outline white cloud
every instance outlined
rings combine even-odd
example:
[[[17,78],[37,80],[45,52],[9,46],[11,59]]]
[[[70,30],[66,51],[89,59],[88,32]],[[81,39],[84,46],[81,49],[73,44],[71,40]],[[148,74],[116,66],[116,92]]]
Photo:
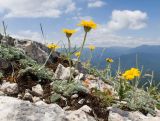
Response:
[[[41,42],[44,43],[42,41],[42,37],[40,33],[29,30],[22,30],[16,33],[17,34],[13,33],[11,35],[11,36],[19,39],[27,39]]]
[[[5,17],[31,17],[35,18],[40,17],[55,17],[55,18],[60,16],[61,14],[70,12],[75,10],[75,2],[74,4],[73,0],[40,0],[0,0],[0,8],[4,10],[5,12]]]
[[[89,0],[88,7],[91,8],[95,8],[104,6],[106,3],[101,0]]]
[[[137,10],[135,11],[124,10],[122,11],[118,10],[114,10],[112,13],[111,19],[108,23],[107,25],[108,29],[108,30],[113,31],[119,30],[127,28],[128,29],[136,30],[141,29],[145,27],[146,27],[147,13]]]
[[[77,21],[82,20],[90,20],[94,19],[90,16],[84,16],[78,15],[72,18],[75,20],[79,20]]]
[[[142,45],[159,45],[160,43],[160,38],[146,38],[142,36],[137,37],[125,35],[118,35],[115,33],[108,32],[108,28],[107,28],[106,24],[102,25],[99,25],[96,30],[91,30],[91,32],[89,32],[87,37],[86,46],[92,44],[98,47],[108,47],[115,46],[130,47],[134,47]],[[81,29],[81,31],[76,34],[76,36],[71,39],[75,40],[73,42],[73,46],[75,43],[79,47],[82,42],[84,34],[83,29]]]
[[[75,3],[71,3],[70,6],[69,4],[65,12],[66,13],[72,12],[72,11],[76,10],[76,6]]]

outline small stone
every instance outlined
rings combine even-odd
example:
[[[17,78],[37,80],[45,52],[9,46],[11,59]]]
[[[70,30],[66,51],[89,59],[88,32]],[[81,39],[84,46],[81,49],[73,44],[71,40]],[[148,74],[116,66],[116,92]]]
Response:
[[[17,97],[18,99],[22,99],[22,97],[23,97],[21,93],[19,93]]]
[[[120,101],[120,104],[124,104],[124,105],[128,103],[125,101]]]
[[[74,70],[74,76],[75,76],[79,75],[79,71],[78,70]]]
[[[156,110],[156,116],[160,117],[160,110],[156,109],[155,112]]]
[[[6,94],[4,92],[0,91],[0,96],[4,96]]]
[[[78,98],[78,94],[75,94],[71,96],[71,100],[72,99]]]
[[[85,99],[82,99],[78,101],[79,102],[77,103],[82,105],[84,103]]]
[[[34,96],[33,99],[34,104],[35,103],[41,100],[39,97]]]
[[[66,68],[61,64],[59,64],[55,72],[55,77],[56,79],[67,80],[70,78],[70,68]]]
[[[43,96],[43,90],[41,85],[40,84],[36,84],[38,85],[32,87],[33,94],[34,92],[35,94],[35,95],[39,96]]]
[[[83,79],[84,78],[84,74],[82,73],[81,73],[75,77],[75,80],[78,81]]]
[[[62,109],[65,110],[65,111],[71,108],[69,107],[71,106],[67,106]]]
[[[1,87],[1,91],[2,91],[7,94],[9,95],[18,94],[18,84],[17,83],[13,83],[7,82],[4,81]]]
[[[43,101],[39,101],[35,103],[35,105],[40,106],[46,106],[47,104]]]
[[[27,91],[29,90],[26,90],[24,96],[23,95],[23,100],[28,100],[32,102],[33,100],[33,96]]]
[[[86,77],[90,80],[96,80],[96,77],[93,75],[87,75]]]
[[[81,110],[87,113],[90,113],[92,110],[89,106],[85,105],[78,110]]]

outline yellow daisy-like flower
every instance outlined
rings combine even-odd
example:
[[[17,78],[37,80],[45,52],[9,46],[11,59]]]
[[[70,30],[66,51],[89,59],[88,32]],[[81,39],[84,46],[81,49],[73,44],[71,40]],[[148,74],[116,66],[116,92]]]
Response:
[[[89,45],[88,47],[91,51],[95,50],[95,46],[93,45]]]
[[[139,70],[140,69],[134,68],[129,69],[131,70],[124,71],[126,72],[122,74],[122,77],[127,80],[132,80],[136,77],[140,77],[141,73]]]
[[[81,53],[80,52],[76,52],[75,55],[76,57],[80,57]]]
[[[113,61],[113,59],[109,58],[108,58],[105,60],[109,63],[112,63]]]
[[[56,44],[52,44],[54,43],[50,44],[48,46],[46,46],[50,49],[56,50],[57,49],[61,47]]]
[[[75,30],[67,29],[63,29],[63,32],[67,35],[65,36],[70,37],[77,31]]]
[[[83,20],[77,25],[79,26],[83,26],[86,32],[88,32],[92,29],[95,29],[97,26],[97,24],[93,21],[92,20],[88,21]]]

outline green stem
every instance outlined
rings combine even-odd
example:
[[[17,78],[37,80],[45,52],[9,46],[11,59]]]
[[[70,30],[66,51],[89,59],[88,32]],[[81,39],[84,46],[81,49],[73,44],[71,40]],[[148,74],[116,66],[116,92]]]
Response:
[[[67,37],[68,39],[68,43],[69,55],[71,51],[71,43],[69,37]]]
[[[68,57],[70,70],[70,75],[69,82],[71,82],[71,77],[72,79],[71,75],[72,77],[71,70],[71,65],[72,67],[71,62],[71,42],[69,37],[67,37],[68,39],[68,49],[69,49],[68,53]]]
[[[86,40],[87,34],[87,32],[85,32],[84,40],[83,41],[80,51],[80,56],[78,58],[78,60],[76,66],[78,69],[77,65],[78,67],[78,63],[80,60],[80,58],[81,57],[84,46]]]

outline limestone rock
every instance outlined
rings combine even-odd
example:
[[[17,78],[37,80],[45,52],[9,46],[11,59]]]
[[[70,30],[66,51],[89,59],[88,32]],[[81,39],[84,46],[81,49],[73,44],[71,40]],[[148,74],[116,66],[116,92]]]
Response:
[[[39,96],[43,96],[43,90],[41,85],[40,84],[36,84],[38,85],[32,87],[32,90],[35,95]]]
[[[65,121],[65,113],[57,104],[47,105],[37,105],[33,104],[28,101],[25,101],[10,97],[0,96],[0,112],[1,110],[0,117],[0,121]]]
[[[23,100],[33,101],[33,96],[31,95],[29,90],[27,89],[26,88],[25,93],[23,97]]]
[[[18,94],[18,87],[17,83],[13,83],[7,82],[4,81],[0,89],[2,89],[0,90],[9,95]]]
[[[39,97],[34,96],[33,99],[34,104],[35,103],[41,100]]]
[[[109,114],[108,121],[159,121],[160,119],[160,117],[156,116],[158,117],[154,117],[150,115],[149,117],[149,115],[147,116],[143,115],[141,112],[137,111],[130,112],[128,111],[124,111],[120,109],[116,108],[111,108]]]
[[[67,120],[72,121],[97,121],[92,117],[87,114],[87,113],[80,109],[79,110],[73,111],[68,111],[67,117],[66,115]]]
[[[61,64],[59,64],[55,72],[55,78],[58,79],[64,80],[68,80],[70,76],[70,68],[66,68]]]
[[[78,98],[78,94],[75,94],[71,96],[71,100],[72,99]]]

